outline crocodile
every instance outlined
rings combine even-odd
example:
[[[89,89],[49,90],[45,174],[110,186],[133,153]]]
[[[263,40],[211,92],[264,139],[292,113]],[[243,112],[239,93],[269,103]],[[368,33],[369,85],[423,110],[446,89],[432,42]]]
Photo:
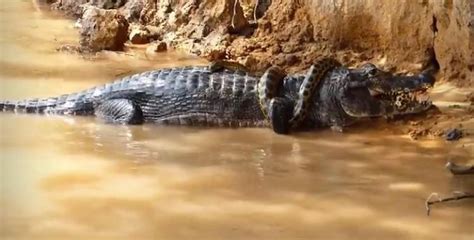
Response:
[[[284,76],[277,94],[282,103],[275,106],[268,106],[270,122],[261,109],[258,91],[259,81],[267,81],[262,77],[271,75],[265,74],[261,77],[255,74],[239,70],[225,69],[215,72],[207,66],[189,66],[149,71],[128,76],[110,83],[74,93],[49,98],[14,101],[0,101],[0,112],[31,113],[61,115],[94,115],[106,123],[131,124],[153,123],[178,125],[234,127],[272,127],[272,122],[278,122],[279,117],[285,121],[293,117],[293,111],[300,96],[300,90],[308,74],[294,74]],[[308,99],[311,105],[305,119],[296,130],[301,129],[328,127],[338,130],[350,125],[359,119],[371,117],[383,117],[418,113],[427,110],[432,104],[425,96],[426,90],[433,86],[439,65],[434,70],[423,70],[420,74],[409,76],[397,75],[378,69],[374,64],[367,64],[359,68],[349,68],[341,65],[326,73],[314,91],[318,93]],[[278,133],[288,133],[277,129],[273,129]]]

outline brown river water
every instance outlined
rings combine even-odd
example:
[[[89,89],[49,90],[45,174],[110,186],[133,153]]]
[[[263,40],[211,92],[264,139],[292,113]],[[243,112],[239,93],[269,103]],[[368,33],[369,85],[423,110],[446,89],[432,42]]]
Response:
[[[73,118],[26,115],[0,114],[0,221],[0,239],[444,239],[474,239],[474,201],[465,200],[434,206],[431,217],[426,216],[424,201],[431,192],[448,194],[455,190],[474,191],[474,179],[470,177],[454,177],[443,168],[448,158],[454,157],[463,161],[472,159],[472,138],[456,144],[447,143],[440,139],[413,141],[394,126],[381,122],[381,126],[373,127],[369,124],[357,126],[342,135],[325,130],[280,137],[268,129],[205,129],[146,125],[142,126],[115,126],[98,123],[92,118],[79,117]],[[58,46],[77,42],[78,37],[72,21],[40,11],[29,1],[0,0],[0,70],[1,98],[45,97],[75,91],[110,81],[118,76],[156,68],[194,64],[207,64],[203,60],[177,53],[168,53],[150,57],[145,54],[143,48],[133,48],[125,53],[102,53],[93,59],[55,51]]]

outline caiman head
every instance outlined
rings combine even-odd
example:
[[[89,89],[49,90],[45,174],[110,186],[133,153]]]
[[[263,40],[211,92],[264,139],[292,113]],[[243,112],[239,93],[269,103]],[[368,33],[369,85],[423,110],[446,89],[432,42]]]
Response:
[[[338,79],[344,82],[344,86],[338,94],[338,101],[345,113],[354,118],[369,117],[380,117],[378,116],[390,117],[398,115],[415,114],[425,111],[431,107],[432,103],[429,99],[427,90],[433,86],[436,78],[435,77],[439,69],[439,65],[434,55],[429,60],[429,64],[425,64],[424,70],[419,74],[408,76],[393,74],[389,72],[381,70],[372,64],[366,64],[359,68],[348,70],[347,77]]]

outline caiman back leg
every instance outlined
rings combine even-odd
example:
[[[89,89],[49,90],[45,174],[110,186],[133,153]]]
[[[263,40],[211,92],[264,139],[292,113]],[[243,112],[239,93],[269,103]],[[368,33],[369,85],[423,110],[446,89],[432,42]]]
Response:
[[[97,117],[101,120],[107,123],[124,124],[140,124],[144,122],[143,114],[141,108],[130,100],[126,99],[113,99],[97,104],[94,108],[94,112]]]

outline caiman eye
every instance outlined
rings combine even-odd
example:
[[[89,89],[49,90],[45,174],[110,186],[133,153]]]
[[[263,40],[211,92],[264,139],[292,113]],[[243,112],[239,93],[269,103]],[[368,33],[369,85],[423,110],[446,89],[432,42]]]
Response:
[[[377,71],[378,73],[377,69],[373,68],[374,69],[370,69],[368,72],[369,77],[370,76],[374,76],[377,75]]]
[[[369,63],[367,63],[362,66],[362,70],[363,69],[365,75],[371,77],[378,75],[379,71],[377,67],[373,64]]]

